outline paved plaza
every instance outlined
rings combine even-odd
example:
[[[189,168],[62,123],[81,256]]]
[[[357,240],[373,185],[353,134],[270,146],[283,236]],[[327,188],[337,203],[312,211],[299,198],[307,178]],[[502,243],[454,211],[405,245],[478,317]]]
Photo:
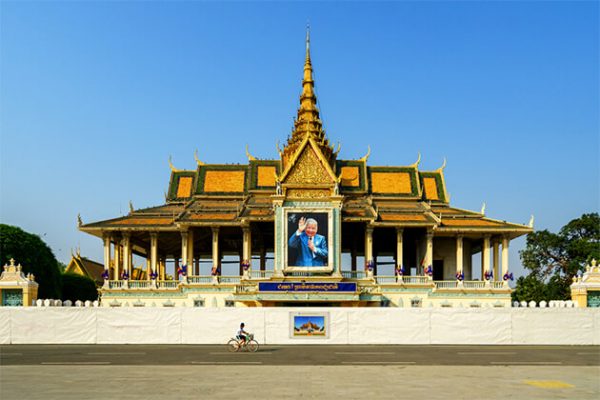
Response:
[[[591,346],[265,346],[257,353],[228,354],[223,346],[65,346],[10,345],[0,347],[0,396],[3,400],[18,399],[163,399],[300,398],[389,399],[393,398],[496,399],[597,399],[600,395],[600,348]]]

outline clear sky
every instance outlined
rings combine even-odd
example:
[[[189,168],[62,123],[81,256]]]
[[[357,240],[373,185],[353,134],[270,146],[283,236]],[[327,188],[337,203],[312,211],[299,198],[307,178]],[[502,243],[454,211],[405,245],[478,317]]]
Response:
[[[340,159],[359,159],[371,145],[370,165],[408,165],[422,152],[421,170],[437,169],[447,157],[446,182],[453,206],[476,210],[486,201],[488,217],[526,224],[533,213],[536,228],[556,231],[570,220],[599,209],[599,2],[474,2],[84,2],[0,2],[1,133],[0,220],[42,236],[62,262],[68,262],[71,248],[80,247],[83,255],[102,261],[102,241],[77,230],[78,212],[86,223],[127,214],[130,199],[136,208],[163,204],[170,174],[168,155],[178,169],[194,169],[194,150],[207,163],[246,163],[245,144],[258,158],[276,158],[275,141],[286,141],[298,106],[304,58],[305,23],[310,19],[312,56],[319,104],[328,138],[342,144]],[[511,242],[511,269],[520,273],[518,250],[524,246],[523,238]]]

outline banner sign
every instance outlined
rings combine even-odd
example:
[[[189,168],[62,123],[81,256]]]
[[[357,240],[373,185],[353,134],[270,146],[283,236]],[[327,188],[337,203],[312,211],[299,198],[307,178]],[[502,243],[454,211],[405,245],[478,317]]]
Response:
[[[356,292],[357,288],[357,283],[346,282],[342,283],[318,282],[259,282],[259,291],[264,292]]]

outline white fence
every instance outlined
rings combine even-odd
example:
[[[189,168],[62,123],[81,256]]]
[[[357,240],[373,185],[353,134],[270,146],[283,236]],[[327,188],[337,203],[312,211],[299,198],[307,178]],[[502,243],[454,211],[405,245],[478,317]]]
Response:
[[[422,309],[380,308],[153,308],[36,307],[17,308],[0,308],[0,344],[223,344],[233,335],[242,321],[261,343],[268,344],[539,344],[574,345],[600,345],[600,309],[554,308],[509,308],[455,309],[434,308]],[[328,338],[291,338],[292,316],[297,313],[326,315]]]

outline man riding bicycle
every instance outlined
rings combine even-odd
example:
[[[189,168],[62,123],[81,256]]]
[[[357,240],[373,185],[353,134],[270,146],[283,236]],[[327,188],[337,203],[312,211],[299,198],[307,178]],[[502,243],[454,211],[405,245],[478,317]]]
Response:
[[[245,324],[242,322],[240,325],[240,329],[238,330],[236,338],[240,340],[240,347],[244,347],[246,344],[249,333],[244,330]]]

